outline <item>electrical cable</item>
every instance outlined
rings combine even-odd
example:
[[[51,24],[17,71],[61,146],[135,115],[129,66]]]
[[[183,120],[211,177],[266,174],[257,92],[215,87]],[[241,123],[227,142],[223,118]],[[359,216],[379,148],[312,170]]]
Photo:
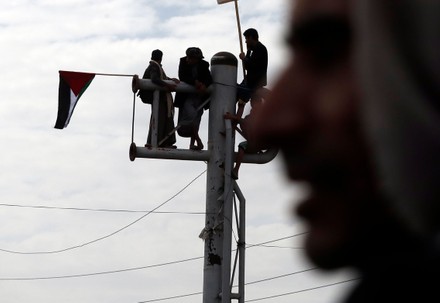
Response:
[[[66,279],[73,278],[79,278],[95,276],[112,274],[128,272],[160,267],[177,264],[183,263],[196,260],[203,259],[203,257],[194,257],[191,258],[163,263],[131,268],[117,270],[107,271],[92,273],[81,274],[65,275],[46,277],[33,277],[11,278],[0,278],[0,281],[27,281],[48,280]]]
[[[284,246],[268,245],[258,245],[258,247],[267,248],[275,248],[282,249],[299,250],[304,250],[304,247],[298,247]],[[250,245],[252,244],[247,244]]]
[[[63,207],[59,207],[42,205],[26,205],[14,204],[0,203],[0,207],[4,207],[27,208],[33,209],[56,210],[76,211],[91,212],[99,212],[122,213],[144,213],[165,214],[169,214],[190,215],[206,215],[206,212],[193,212],[163,211],[141,210],[118,209],[92,208]]]
[[[113,274],[134,271],[146,269],[151,268],[159,267],[193,261],[205,258],[202,256],[198,256],[200,257],[196,257],[180,260],[163,263],[144,266],[136,267],[125,269],[107,271],[91,273],[81,274],[65,275],[46,277],[32,277],[10,278],[1,278],[0,276],[0,281],[25,281],[48,280],[62,279],[73,278],[78,278],[95,276]],[[264,242],[265,243],[270,243],[279,241],[288,238],[292,238],[298,235],[293,235],[289,237],[285,237]],[[257,247],[260,245],[255,245],[251,247]]]
[[[262,246],[263,247],[267,244],[268,244],[280,241],[289,239],[300,236],[307,234],[309,232],[302,232],[291,236],[287,236],[273,240],[270,240],[262,243],[256,244],[250,244],[246,247],[249,248]]]
[[[354,279],[350,279],[338,282],[323,285],[315,287],[300,290],[296,291],[275,295],[259,298],[244,301],[247,302],[255,302],[260,301],[277,298],[296,294],[311,291],[338,285],[356,281],[361,279],[359,278],[352,278]]]
[[[137,302],[140,303],[144,303],[157,302],[169,300],[178,299],[186,297],[201,295],[204,293],[202,292],[196,292],[194,293],[182,295],[178,295],[170,297],[163,298],[157,299],[155,299],[143,301]]]
[[[290,276],[299,274],[315,270],[319,269],[316,267],[312,267],[314,268],[311,268],[295,272],[281,275],[269,278],[258,280],[251,282],[245,283],[246,286],[250,285],[257,284],[264,282],[271,281],[277,279],[284,278]]]
[[[84,247],[95,243],[111,237],[134,225],[146,217],[166,204],[178,196],[206,172],[206,169],[196,177],[169,199],[164,202],[160,204],[151,211],[145,214],[139,218],[127,225],[111,233],[93,240],[77,245],[62,249],[58,250],[49,251],[31,252],[26,252],[9,250],[0,248],[0,251],[13,254],[28,255],[56,254],[65,252]]]
[[[337,285],[354,281],[360,278],[356,278],[348,280],[325,285],[293,292],[267,297],[249,300],[244,301],[246,302],[250,302],[273,298],[290,295],[303,292]],[[319,269],[315,267],[316,268],[312,268],[299,271],[281,275],[268,278],[245,283],[246,286],[252,285],[274,280],[291,276],[311,271]],[[150,303],[163,301],[176,299],[193,296],[202,295],[204,292],[195,292],[193,293],[173,296],[155,299],[153,299],[142,301],[137,302],[139,303]],[[233,286],[236,287],[238,286]]]

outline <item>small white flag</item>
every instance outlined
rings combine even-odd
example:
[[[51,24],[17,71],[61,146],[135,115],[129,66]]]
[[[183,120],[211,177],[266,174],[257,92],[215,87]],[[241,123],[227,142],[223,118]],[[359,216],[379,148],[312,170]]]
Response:
[[[235,1],[236,0],[217,0],[218,4],[222,4]]]

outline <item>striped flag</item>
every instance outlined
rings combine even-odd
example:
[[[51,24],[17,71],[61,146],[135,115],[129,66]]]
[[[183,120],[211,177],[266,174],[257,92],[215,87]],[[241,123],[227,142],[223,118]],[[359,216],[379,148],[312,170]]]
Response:
[[[236,0],[217,0],[218,4],[222,4],[235,1]]]
[[[59,71],[59,75],[60,79],[59,84],[59,97],[58,112],[57,119],[55,124],[55,128],[60,129],[67,127],[76,105],[79,99],[90,84],[94,78],[96,74],[92,73],[73,72],[67,71]]]

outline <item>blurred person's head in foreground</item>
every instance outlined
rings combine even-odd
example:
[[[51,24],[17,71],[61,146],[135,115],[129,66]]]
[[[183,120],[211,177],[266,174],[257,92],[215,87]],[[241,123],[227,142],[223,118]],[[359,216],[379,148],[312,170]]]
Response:
[[[323,268],[329,269],[352,266],[364,272],[382,272],[384,276],[404,269],[415,275],[426,268],[423,262],[434,262],[437,258],[425,240],[433,238],[439,224],[440,186],[435,186],[440,178],[440,86],[432,82],[439,81],[440,56],[431,56],[438,68],[434,70],[419,47],[428,47],[429,41],[416,47],[406,39],[416,38],[416,33],[398,32],[399,13],[403,14],[408,1],[386,6],[387,1],[360,0],[297,0],[292,6],[288,42],[291,52],[291,59],[275,86],[269,101],[258,110],[253,134],[260,144],[268,144],[280,148],[287,174],[291,181],[305,183],[311,193],[297,206],[297,213],[304,219],[308,229],[305,242],[306,253],[314,263]],[[390,294],[397,284],[393,281],[388,291],[375,289],[379,295]],[[423,286],[421,281],[405,299],[411,298]],[[431,31],[419,40],[436,36]],[[438,263],[432,264],[431,270],[438,273]],[[406,57],[400,49],[410,47]],[[423,78],[427,66],[429,79]],[[425,20],[418,25],[433,25]],[[371,294],[363,296],[372,299]]]

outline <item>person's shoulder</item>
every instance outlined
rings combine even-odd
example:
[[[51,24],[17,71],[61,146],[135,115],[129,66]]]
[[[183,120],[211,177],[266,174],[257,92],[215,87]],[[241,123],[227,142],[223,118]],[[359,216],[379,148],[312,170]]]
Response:
[[[153,62],[151,62],[148,68],[146,69],[148,69],[152,72],[156,73],[160,73],[160,69],[161,67],[157,64]]]
[[[159,69],[160,65],[159,67],[159,64],[153,61],[150,61],[148,68],[151,69]]]
[[[266,52],[267,52],[267,49],[265,45],[260,41],[259,41],[257,45],[258,48]]]
[[[205,60],[201,60],[200,62],[201,66],[206,67],[208,67],[209,69],[210,64]]]
[[[189,68],[189,65],[186,59],[186,57],[182,57],[181,59],[180,57],[179,64],[179,68],[186,70]]]
[[[143,79],[149,79],[151,75],[151,72],[152,68],[153,68],[151,63],[150,63],[145,70],[143,75]]]

